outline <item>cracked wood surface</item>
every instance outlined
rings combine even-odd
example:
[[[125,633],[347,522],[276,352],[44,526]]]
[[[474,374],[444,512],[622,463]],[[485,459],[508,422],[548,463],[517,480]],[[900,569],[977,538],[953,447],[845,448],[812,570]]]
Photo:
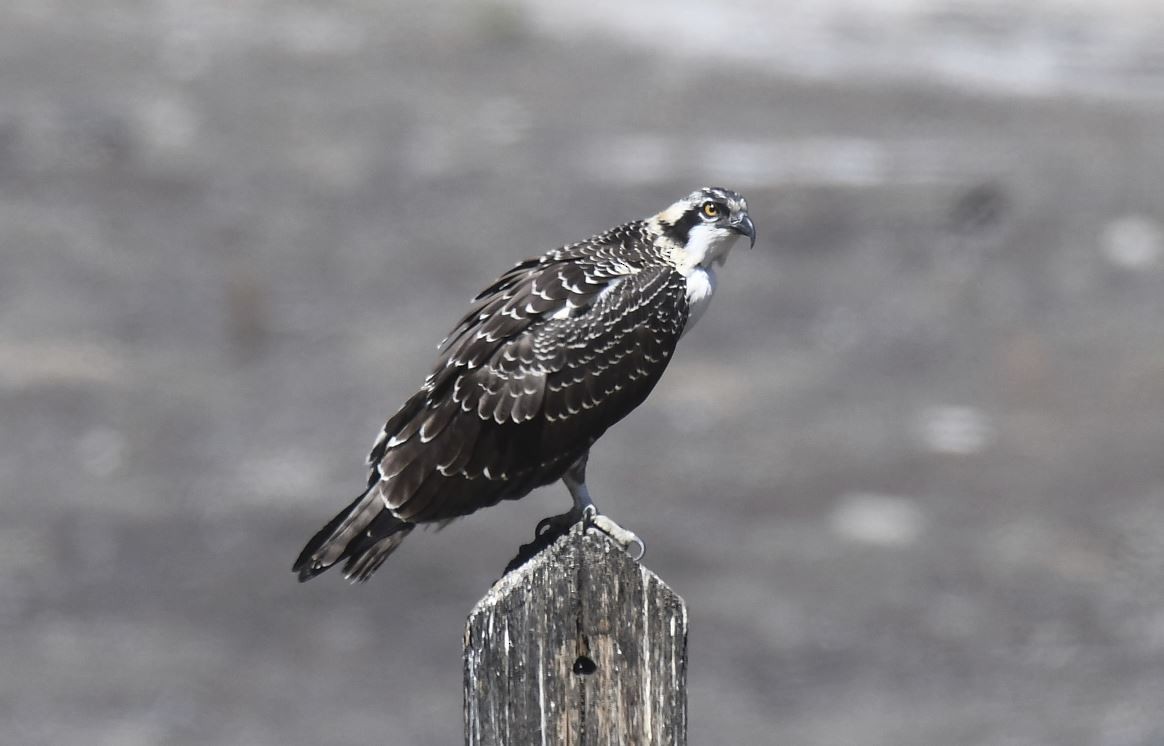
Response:
[[[686,744],[686,660],[687,614],[685,603],[652,572],[638,564],[600,533],[584,532],[578,524],[552,546],[500,580],[469,614],[465,635],[464,674],[466,744]]]

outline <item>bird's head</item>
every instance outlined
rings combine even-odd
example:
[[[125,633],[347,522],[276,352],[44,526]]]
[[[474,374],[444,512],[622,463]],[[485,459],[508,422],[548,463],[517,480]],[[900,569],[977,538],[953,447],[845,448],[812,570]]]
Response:
[[[747,236],[754,247],[756,237],[754,225],[748,213],[746,200],[736,192],[718,187],[707,187],[694,191],[649,220],[662,236],[683,252],[683,263],[690,267],[722,264],[735,241],[741,236]]]

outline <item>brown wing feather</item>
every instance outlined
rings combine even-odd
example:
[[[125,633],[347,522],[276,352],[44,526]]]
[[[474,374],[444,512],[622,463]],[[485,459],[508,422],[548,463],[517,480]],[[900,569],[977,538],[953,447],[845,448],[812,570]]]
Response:
[[[669,267],[649,267],[630,274],[597,280],[575,265],[545,258],[536,264],[522,263],[492,286],[494,294],[478,296],[476,309],[465,316],[446,342],[436,367],[403,421],[394,418],[396,432],[384,438],[374,473],[384,480],[380,487],[389,508],[399,519],[411,522],[441,521],[525,494],[534,487],[556,480],[602,433],[645,399],[665,369],[686,319],[685,281]],[[568,304],[568,316],[553,319]],[[481,319],[481,309],[493,309],[493,314]]]
[[[344,560],[346,576],[365,581],[419,522],[443,523],[499,501],[519,497],[560,477],[608,427],[626,415],[646,397],[664,370],[687,318],[684,278],[671,268],[651,224],[637,221],[516,265],[481,293],[441,345],[439,360],[424,384],[386,424],[371,451],[368,490],[337,515],[309,541],[293,567],[303,581]]]

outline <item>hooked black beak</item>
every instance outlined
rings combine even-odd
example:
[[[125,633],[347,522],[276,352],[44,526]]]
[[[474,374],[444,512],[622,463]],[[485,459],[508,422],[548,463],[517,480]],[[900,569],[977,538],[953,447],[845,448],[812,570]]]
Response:
[[[754,247],[756,236],[754,224],[748,215],[744,212],[738,220],[730,223],[729,227],[742,235],[747,236],[750,240],[750,248]]]

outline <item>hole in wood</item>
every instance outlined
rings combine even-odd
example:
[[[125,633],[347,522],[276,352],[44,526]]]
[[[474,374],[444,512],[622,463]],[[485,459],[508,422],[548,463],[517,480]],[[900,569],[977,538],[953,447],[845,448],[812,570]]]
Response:
[[[590,657],[583,655],[579,655],[573,665],[573,673],[581,675],[591,675],[598,669],[595,663]]]

